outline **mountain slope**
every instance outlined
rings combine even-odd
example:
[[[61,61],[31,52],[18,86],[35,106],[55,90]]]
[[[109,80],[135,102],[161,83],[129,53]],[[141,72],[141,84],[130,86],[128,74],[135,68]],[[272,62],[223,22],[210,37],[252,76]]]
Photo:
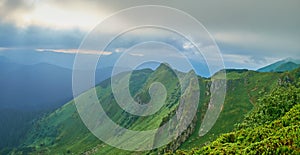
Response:
[[[115,154],[118,150],[104,144],[93,136],[82,123],[76,109],[73,101],[71,101],[50,115],[45,117],[36,125],[34,130],[29,135],[24,144],[26,147],[19,150],[23,153],[27,151],[32,152],[46,153],[50,154],[55,153],[64,153],[69,152],[76,153],[82,153],[91,150],[95,147],[97,148],[101,147],[101,152],[108,152],[111,154]],[[158,114],[140,118],[130,114],[121,109],[111,95],[110,79],[102,82],[96,89],[100,101],[105,111],[108,111],[107,115],[115,122],[124,127],[136,130],[142,129],[144,130],[158,127],[162,118],[166,116],[169,108],[174,108],[178,101],[172,97],[178,96],[173,94],[176,90],[168,90],[167,100],[173,100],[174,102],[174,106],[163,106]],[[175,88],[177,84],[176,80],[169,80],[175,75],[172,71],[167,69],[166,65],[162,65],[154,72],[148,69],[146,69],[139,71],[135,71],[131,77],[132,81],[138,79],[138,83],[131,83],[131,88],[142,88],[140,89],[132,89],[131,92],[140,92],[138,94],[143,94],[143,90],[147,90],[142,86],[145,85],[148,87],[150,81],[154,80],[171,86],[171,88]],[[81,95],[82,97],[89,96],[89,90]],[[122,73],[118,76],[124,76]],[[122,153],[126,153],[126,151],[122,151]],[[142,96],[141,95],[137,95],[136,97]],[[159,76],[161,75],[167,75],[165,76]]]
[[[31,66],[18,64],[7,60],[2,60],[0,63],[0,102],[0,120],[1,124],[0,133],[0,149],[6,147],[14,147],[18,146],[25,133],[30,129],[34,120],[41,116],[42,113],[46,113],[56,109],[72,98],[71,83],[71,70],[66,69],[47,64],[39,64]]]
[[[47,63],[40,63],[32,65],[26,65],[17,63],[3,56],[0,56],[0,106],[0,121],[2,125],[0,129],[0,149],[7,147],[15,147],[19,145],[20,140],[24,138],[24,134],[29,130],[35,120],[39,118],[44,113],[48,113],[60,107],[73,98],[72,87],[72,70]],[[95,72],[96,76],[96,84],[104,80],[111,75],[112,68],[100,68]],[[83,73],[88,71],[82,71]]]
[[[300,61],[298,60],[293,59],[289,58],[282,60],[269,65],[259,69],[256,71],[263,72],[279,72],[290,71],[295,69],[299,67],[300,65]]]
[[[180,141],[180,149],[190,149],[194,147],[202,145],[217,138],[220,134],[232,131],[234,128],[234,124],[243,122],[244,114],[251,110],[257,103],[257,98],[262,95],[267,93],[278,85],[281,78],[290,80],[296,77],[278,73],[260,73],[252,71],[242,70],[228,70],[227,77],[227,94],[223,108],[219,118],[211,130],[203,137],[198,136],[200,126],[210,100],[210,91],[211,80],[199,77],[198,80],[200,88],[200,99],[197,114],[197,120],[190,130],[191,132],[180,138],[185,139],[183,145]],[[28,135],[24,143],[15,152],[31,153],[56,154],[72,153],[77,154],[83,153],[92,154],[145,154],[148,152],[132,152],[120,150],[109,146],[103,143],[90,133],[80,120],[73,101],[70,102],[51,114],[46,116],[37,123],[34,129]],[[139,100],[143,103],[148,101],[149,97],[146,91],[150,84],[157,80],[163,83],[167,86],[167,104],[163,106],[157,114],[146,117],[137,117],[123,111],[114,100],[111,91],[110,80],[103,81],[100,85],[96,87],[97,93],[103,107],[108,111],[107,115],[115,122],[124,127],[131,129],[140,130],[156,128],[162,123],[164,119],[168,119],[178,104],[178,91],[177,84],[174,72],[171,72],[166,65],[161,65],[156,71],[146,70],[135,71],[130,79],[139,79],[136,84],[133,80],[130,84],[131,92],[135,99]],[[149,153],[157,154],[159,152],[173,151],[175,147],[167,145],[163,150],[158,149]],[[89,95],[89,90],[82,95],[88,97]]]
[[[300,64],[297,64],[293,62],[287,62],[283,64],[282,64],[275,69],[277,72],[281,72],[293,70],[299,67],[300,65]]]
[[[195,131],[179,149],[188,150],[194,147],[203,145],[210,141],[216,139],[220,134],[232,131],[234,129],[234,125],[243,121],[244,115],[252,109],[256,104],[258,97],[268,92],[277,85],[278,80],[280,77],[280,73],[260,73],[252,71],[242,70],[227,70],[227,88],[225,100],[222,110],[217,121],[213,127],[205,136],[199,137],[198,133],[201,122],[198,123]],[[209,96],[204,103],[202,108],[198,110],[198,114],[199,118],[202,118],[206,111],[209,101]]]
[[[247,115],[245,121],[241,124],[239,124],[239,129],[234,132],[224,134],[210,144],[200,149],[194,149],[189,152],[181,151],[177,151],[178,154],[186,153],[193,154],[265,154],[300,154],[300,92],[299,85],[296,87],[290,84],[287,86],[282,86],[275,89],[269,94],[262,97],[257,107]]]

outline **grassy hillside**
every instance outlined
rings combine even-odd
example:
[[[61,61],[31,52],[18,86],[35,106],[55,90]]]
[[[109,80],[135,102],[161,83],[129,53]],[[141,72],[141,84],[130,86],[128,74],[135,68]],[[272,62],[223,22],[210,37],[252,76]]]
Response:
[[[257,98],[268,93],[279,84],[287,83],[284,81],[293,81],[299,77],[299,69],[290,73],[261,73],[253,71],[241,70],[227,70],[227,92],[222,111],[217,121],[213,127],[206,135],[199,137],[199,129],[210,100],[210,92],[211,80],[209,79],[198,77],[198,81],[200,88],[200,99],[197,112],[197,117],[193,120],[193,125],[188,128],[189,132],[187,132],[176,141],[180,145],[179,149],[188,150],[205,145],[214,140],[221,134],[233,131],[235,124],[243,121],[245,114],[258,104]],[[46,154],[69,154],[67,153],[79,154],[83,153],[88,154],[156,154],[159,152],[173,151],[177,146],[171,145],[167,145],[163,150],[159,149],[149,152],[132,152],[120,150],[109,146],[99,140],[89,132],[82,122],[77,112],[73,101],[71,101],[49,115],[47,115],[37,123],[32,131],[28,134],[26,139],[20,147],[12,151],[13,153],[35,154],[39,153]],[[130,92],[136,101],[143,103],[149,102],[149,95],[147,91],[151,83],[155,81],[163,83],[167,89],[166,104],[154,115],[139,117],[130,114],[121,109],[117,104],[112,95],[111,91],[110,80],[106,80],[96,87],[98,97],[104,109],[110,113],[106,113],[113,121],[126,128],[133,130],[138,130],[153,129],[158,127],[167,119],[174,115],[173,111],[176,110],[180,96],[180,87],[178,87],[178,80],[175,73],[163,64],[154,71],[150,70],[143,70],[135,71],[130,79]],[[80,96],[88,100],[90,91],[89,90]],[[185,75],[178,72],[179,76]]]
[[[70,102],[49,115],[40,120],[35,126],[34,130],[30,132],[25,142],[16,152],[29,153],[39,153],[54,154],[75,153],[96,152],[100,154],[104,153],[113,154],[120,153],[120,151],[124,154],[133,152],[122,151],[111,147],[98,140],[95,136],[91,134],[81,121],[75,106],[74,101],[70,101]],[[174,110],[178,104],[178,100],[180,87],[177,86],[179,82],[174,72],[166,65],[162,64],[154,73],[152,70],[147,69],[133,72],[130,82],[130,91],[136,100],[143,102],[148,102],[149,96],[147,88],[155,81],[160,82],[167,88],[167,104],[162,107],[158,113],[145,117],[139,117],[128,113],[120,108],[114,99],[111,93],[110,81],[109,79],[101,83],[96,89],[100,102],[110,118],[119,125],[132,130],[146,130],[158,128],[164,117],[168,116],[169,112]],[[86,97],[88,98],[90,91],[87,91],[81,95],[82,98]],[[124,76],[123,74],[118,76]]]
[[[291,84],[275,88],[271,93],[260,98],[257,105],[251,112],[247,114],[245,119],[238,127],[237,131],[221,135],[218,139],[207,145],[201,148],[195,148],[190,151],[177,151],[176,154],[299,154],[300,152],[300,92],[299,83],[295,85]]]
[[[260,73],[252,71],[242,70],[227,70],[227,90],[224,105],[220,115],[217,121],[211,130],[205,135],[200,138],[198,134],[202,118],[198,123],[195,131],[179,149],[188,150],[197,146],[201,146],[217,138],[220,134],[232,131],[234,129],[234,125],[243,121],[244,115],[250,111],[257,103],[257,98],[262,95],[268,92],[273,88],[276,87],[280,74],[278,73]],[[209,100],[209,96],[203,99],[203,107],[198,110],[198,115],[201,119],[206,111]]]

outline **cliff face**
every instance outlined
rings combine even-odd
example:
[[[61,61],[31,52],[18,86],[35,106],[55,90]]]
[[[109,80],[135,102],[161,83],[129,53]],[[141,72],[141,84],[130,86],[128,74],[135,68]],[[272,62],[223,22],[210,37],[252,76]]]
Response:
[[[181,146],[181,144],[185,142],[191,134],[195,132],[195,129],[197,124],[198,118],[197,120],[197,115],[199,103],[199,83],[198,79],[192,78],[190,81],[183,94],[180,98],[180,103],[175,110],[174,110],[168,115],[161,120],[163,120],[160,125],[160,127],[166,125],[169,131],[169,135],[174,135],[175,139],[173,140],[165,146],[157,150],[158,154],[163,154],[169,152],[173,152]],[[159,131],[158,130],[155,140],[154,144],[158,141],[162,140],[161,132]],[[194,104],[196,100],[197,102],[198,103]],[[175,134],[174,130],[176,130]]]

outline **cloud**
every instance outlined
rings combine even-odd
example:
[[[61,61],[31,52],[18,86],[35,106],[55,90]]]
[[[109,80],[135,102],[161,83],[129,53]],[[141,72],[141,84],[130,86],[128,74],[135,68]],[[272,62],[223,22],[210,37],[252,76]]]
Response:
[[[266,65],[267,64],[273,63],[280,60],[280,58],[264,57],[257,57],[244,55],[232,54],[223,54],[222,56],[224,61],[225,67],[228,68],[243,68],[254,70],[256,70]]]
[[[32,26],[25,28],[19,28],[13,24],[11,23],[4,23],[0,21],[0,47],[15,48],[78,48],[82,39],[83,39],[84,33],[80,31],[75,29],[65,30],[58,30],[47,28],[42,27]]]
[[[135,56],[141,57],[145,55],[144,54],[138,53],[129,53],[130,55]]]
[[[25,28],[29,26],[37,26],[56,29],[71,29],[76,28],[87,31],[91,29],[95,25],[109,15],[105,10],[105,7],[95,7],[94,3],[86,1],[71,1],[67,4],[63,5],[57,1],[50,0],[46,1],[24,0],[2,0],[0,12],[0,16],[2,21],[14,23],[17,27]]]
[[[117,53],[118,53],[122,52],[126,50],[125,48],[117,48],[113,51]]]
[[[10,16],[14,16],[16,14],[25,12],[29,12],[32,8],[30,4],[28,2],[30,1],[18,0],[1,0],[0,3],[1,8],[0,11],[0,16],[3,18],[9,18]]]
[[[113,52],[105,51],[91,50],[75,49],[37,49],[35,50],[40,52],[49,51],[63,53],[68,53],[77,54],[75,53],[84,54],[89,54],[104,55],[111,55],[112,53]]]
[[[194,48],[194,45],[190,42],[186,42],[183,44],[183,48],[186,49],[190,49]]]
[[[63,49],[77,49],[85,33],[91,28],[101,21],[107,16],[122,9],[139,5],[152,4],[170,6],[184,11],[192,15],[203,24],[216,40],[226,60],[227,66],[235,66],[239,65],[251,67],[262,65],[276,59],[287,57],[300,57],[300,29],[299,10],[300,1],[296,0],[285,2],[278,0],[270,0],[262,1],[256,0],[244,2],[233,0],[229,0],[217,2],[213,1],[202,1],[194,0],[187,2],[177,0],[171,1],[155,1],[141,0],[137,1],[127,0],[106,1],[106,0],[91,1],[73,0],[51,0],[45,1],[23,0],[0,0],[0,47],[4,48]],[[118,53],[123,51],[131,47],[141,41],[154,39],[168,43],[181,51],[190,51],[192,46],[183,40],[162,34],[158,37],[157,33],[137,31],[137,35],[117,41],[105,50]],[[110,32],[116,29],[117,24],[111,26],[106,32]],[[181,22],[174,18],[169,20],[174,23]],[[120,20],[121,23],[126,22],[130,23],[135,21],[124,21]],[[201,47],[209,46],[205,42]],[[232,64],[228,63],[232,60]],[[141,38],[138,35],[143,35]]]
[[[271,52],[275,52],[280,50],[283,51],[290,50],[286,52],[292,52],[299,51],[300,47],[299,43],[300,37],[296,36],[289,36],[276,34],[272,34],[256,33],[252,32],[232,31],[225,32],[227,31],[223,32],[219,32],[214,34],[214,37],[218,42],[234,46],[238,46],[250,50],[248,49],[259,50],[263,50]]]
[[[14,48],[1,47],[0,46],[0,51],[6,51],[14,49]]]
[[[259,64],[259,65],[267,63],[267,59],[263,57],[254,56],[250,56],[249,60],[250,58],[251,61],[249,62],[254,62],[255,64]],[[250,61],[246,61],[244,62],[248,62]]]

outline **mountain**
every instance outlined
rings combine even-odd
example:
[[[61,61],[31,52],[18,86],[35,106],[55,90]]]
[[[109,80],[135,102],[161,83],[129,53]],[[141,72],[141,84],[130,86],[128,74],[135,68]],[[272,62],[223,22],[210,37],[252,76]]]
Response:
[[[281,72],[293,70],[299,67],[300,67],[300,64],[297,64],[293,62],[287,62],[283,64],[282,64],[275,69],[277,72]]]
[[[200,127],[200,123],[196,127],[196,131],[181,145],[179,149],[188,150],[194,147],[201,146],[217,138],[220,134],[232,131],[236,123],[242,122],[245,114],[249,112],[256,104],[257,100],[260,96],[265,94],[270,91],[275,87],[276,87],[281,75],[280,73],[261,73],[248,70],[230,69],[226,70],[226,74],[227,84],[226,95],[222,110],[217,121],[210,131],[205,135],[201,137],[197,134]],[[199,109],[198,117],[202,118],[208,106],[209,101],[210,97],[207,97],[201,109]],[[209,93],[209,82],[204,90]],[[205,96],[202,94],[199,96]]]
[[[9,147],[14,147],[18,145],[22,136],[28,131],[34,122],[36,120],[41,116],[50,112],[60,107],[73,98],[72,87],[72,70],[70,69],[46,63],[40,63],[31,65],[21,64],[13,61],[4,56],[0,56],[0,106],[0,121],[1,125],[0,132],[0,148]],[[112,67],[105,68],[99,68],[95,71],[96,77],[95,82],[97,84],[111,76]],[[80,74],[85,74],[88,70],[82,70]]]
[[[289,58],[282,60],[269,65],[259,69],[256,71],[263,72],[279,72],[290,71],[295,69],[299,67],[300,65],[300,60],[292,59],[293,58]]]
[[[54,153],[67,152],[78,153],[90,150],[97,146],[102,147],[101,151],[119,152],[116,150],[110,151],[112,148],[106,145],[93,136],[86,128],[81,121],[74,104],[74,101],[71,101],[53,113],[40,120],[36,127],[28,136],[24,144],[27,144],[25,149],[22,149],[23,152],[29,149],[32,151],[42,152],[47,151],[46,148],[51,148],[51,152],[45,152],[48,153]],[[109,112],[106,114],[115,122],[127,128],[137,129],[140,128],[145,129],[158,127],[160,124],[160,120],[168,114],[165,111],[170,108],[175,108],[176,102],[173,106],[169,105],[162,106],[162,112],[156,115],[142,118],[143,119],[125,112],[121,109],[111,95],[110,81],[106,80],[96,87],[98,95],[104,109]],[[174,89],[177,84],[176,80],[170,80],[175,75],[171,70],[165,70],[167,66],[159,66],[156,72],[146,69],[139,71],[135,71],[131,78],[134,81],[139,81],[136,83],[131,83],[131,92],[138,94],[135,99],[143,102],[147,102],[147,94],[144,93],[143,85],[148,85],[147,82],[156,79],[166,85],[171,85]],[[177,89],[169,91],[168,96],[169,100],[177,101],[172,98],[172,92],[176,92]],[[90,90],[80,95],[82,97],[89,96]],[[119,75],[120,77],[124,77],[124,73]],[[173,98],[178,95],[173,94]],[[35,146],[40,146],[40,148],[35,148]],[[151,127],[147,122],[151,123]],[[69,150],[64,149],[69,147]],[[80,141],[73,141],[77,139]],[[142,88],[140,89],[134,89],[136,88]],[[143,95],[146,98],[142,98]],[[144,122],[146,123],[139,123]]]
[[[277,87],[271,92],[261,97],[256,107],[251,112],[247,114],[243,122],[237,125],[237,129],[233,132],[227,133],[222,135],[217,139],[209,144],[201,148],[199,146],[189,151],[178,150],[175,154],[253,154],[300,154],[300,142],[299,138],[300,134],[300,123],[299,119],[300,111],[300,85],[299,73],[300,69],[298,69],[298,75],[289,75],[292,77],[296,77],[297,81],[286,83]]]
[[[40,52],[36,50],[30,50],[28,49],[24,50],[18,49],[14,49],[16,50],[5,50],[0,52],[0,56],[5,57],[8,61],[16,63],[22,65],[33,65],[43,63],[49,64],[57,66],[64,68],[72,69],[72,67],[74,62],[75,54],[63,53],[46,51]],[[0,60],[2,63],[1,59]]]
[[[211,79],[207,78],[198,77],[198,81],[200,88],[200,99],[196,115],[191,125],[174,141],[162,148],[152,151],[140,152],[137,154],[142,154],[174,151],[177,149],[187,150],[204,145],[217,138],[220,134],[233,131],[236,123],[240,123],[244,120],[244,115],[259,103],[257,100],[259,97],[268,93],[278,85],[283,80],[289,81],[295,79],[299,73],[299,70],[292,75],[284,73],[261,73],[253,71],[243,70],[228,70],[227,77],[227,92],[225,100],[221,113],[217,121],[211,130],[205,135],[201,137],[198,135],[203,118],[210,101],[210,93]],[[12,151],[16,153],[51,154],[62,154],[66,153],[81,154],[136,154],[136,152],[125,151],[114,148],[100,141],[85,127],[78,114],[73,100],[72,100],[57,110],[36,122],[33,129],[28,133],[22,144],[16,149]],[[175,75],[182,76],[188,73],[173,72],[168,65],[161,64],[155,71],[145,69],[136,71],[131,75],[130,82],[130,92],[136,101],[146,104],[149,100],[149,95],[147,91],[151,83],[156,81],[163,83],[167,90],[166,102],[155,115],[144,117],[139,117],[126,112],[119,107],[111,93],[110,79],[103,81],[96,87],[98,98],[110,119],[120,125],[129,129],[139,130],[154,129],[160,126],[174,114],[173,112],[179,103],[179,90],[177,81]],[[79,96],[88,101],[92,89]],[[127,75],[125,73],[119,74],[120,80]]]
[[[33,121],[43,114],[51,111],[61,106],[72,98],[71,83],[71,70],[47,64],[27,65],[23,65],[7,61],[7,62],[2,61],[0,64],[1,67],[0,72],[1,75],[0,80],[0,112],[1,131],[0,134],[0,148],[16,146],[20,143],[20,138],[29,130],[32,125]]]
[[[57,108],[72,98],[71,83],[71,79],[72,71],[68,69],[63,68],[48,64],[38,64],[29,66],[25,65],[19,65],[19,67],[15,67],[15,70],[11,70],[2,76],[0,77],[0,81],[1,85],[0,92],[1,107],[9,108],[30,109],[43,109],[49,107]]]
[[[72,53],[54,52],[50,49],[13,49],[15,50],[9,49],[11,50],[4,50],[0,52],[0,57],[3,57],[11,62],[13,62],[22,65],[34,65],[38,64],[43,63],[49,64],[72,70],[76,54],[77,53]],[[210,77],[216,70],[209,70],[205,59],[201,57],[197,59],[191,59],[189,60],[191,64],[195,69],[196,73],[204,77]],[[103,55],[100,57],[97,65],[97,69],[113,67],[118,59],[120,58],[122,52],[118,53],[113,52],[111,55]],[[157,68],[159,64],[154,62],[146,62],[137,67],[136,69],[140,69],[149,68],[153,69]],[[186,72],[188,68],[179,65],[180,70]],[[117,67],[122,67],[121,65]],[[0,61],[1,63],[1,58]]]

